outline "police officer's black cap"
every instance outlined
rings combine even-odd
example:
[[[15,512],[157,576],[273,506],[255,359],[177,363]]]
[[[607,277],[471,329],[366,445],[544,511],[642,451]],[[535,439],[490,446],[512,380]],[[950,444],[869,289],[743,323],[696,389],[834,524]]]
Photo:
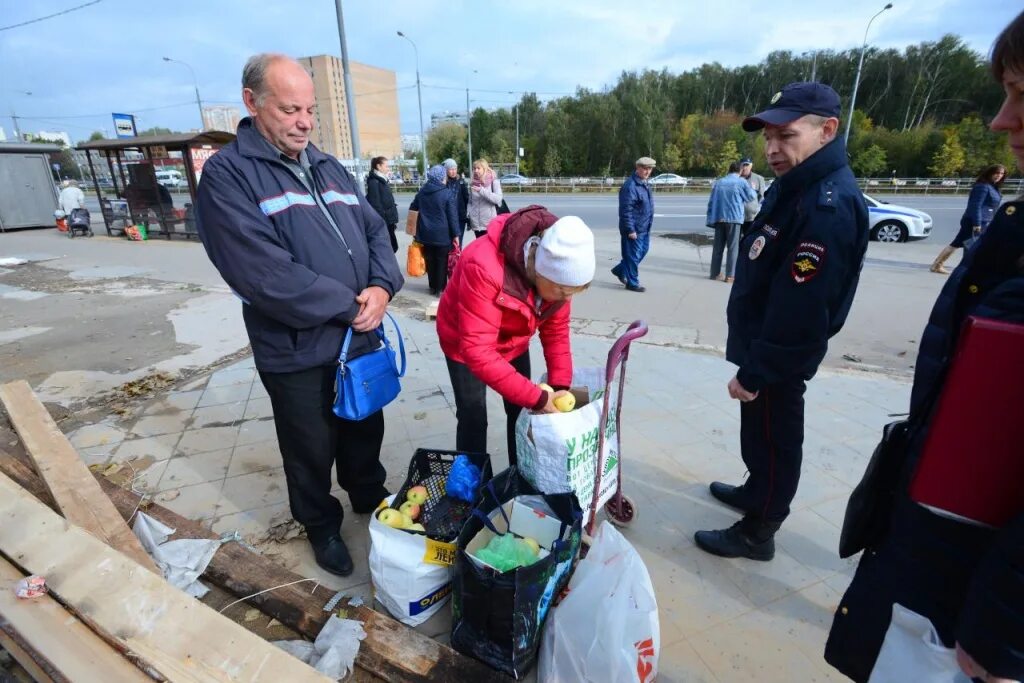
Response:
[[[841,109],[839,96],[830,86],[816,82],[798,82],[787,85],[773,96],[768,107],[763,111],[745,118],[742,124],[743,129],[749,132],[760,130],[766,125],[785,125],[803,116],[811,114],[827,117],[839,117]]]

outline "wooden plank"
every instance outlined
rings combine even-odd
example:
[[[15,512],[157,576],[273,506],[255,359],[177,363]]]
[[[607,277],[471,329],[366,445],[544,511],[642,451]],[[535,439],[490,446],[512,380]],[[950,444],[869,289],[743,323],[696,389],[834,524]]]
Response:
[[[49,595],[29,600],[18,599],[9,587],[25,575],[4,559],[0,558],[0,638],[6,649],[8,644],[18,650],[45,674],[47,680],[80,683],[151,682],[152,680],[108,645]],[[31,668],[16,655],[23,668]]]
[[[364,607],[346,608],[349,618],[363,621],[367,637],[362,643],[356,661],[357,667],[383,681],[425,683],[470,680],[481,683],[494,683],[511,680],[483,664],[425,636],[386,615]],[[248,596],[273,587],[292,583],[303,578],[259,554],[237,543],[228,543],[221,546],[204,573],[205,579],[241,597]],[[307,637],[314,639],[330,615],[322,609],[334,593],[321,587],[311,594],[312,582],[306,582],[271,590],[246,601]],[[141,507],[146,513],[177,531],[173,538],[215,539],[217,535],[193,521],[157,504],[150,503]],[[129,517],[139,505],[140,496],[117,486],[97,473],[95,478],[123,516]],[[27,489],[39,480],[17,459],[0,451],[0,470]]]
[[[435,319],[437,317],[439,302],[435,300],[430,302],[427,306],[425,310],[425,315],[427,320]]]
[[[74,448],[57,426],[26,381],[17,381],[0,386],[0,400],[4,405],[14,427],[47,487],[66,519],[89,532],[112,547],[124,553],[136,562],[159,576],[161,573],[124,520],[100,489],[91,473]]]
[[[246,681],[325,683],[331,680],[169,584],[83,530],[61,518],[4,475],[0,474],[0,551],[23,571],[44,576],[53,595],[104,638],[122,643],[128,652],[169,682],[222,683],[229,680]]]

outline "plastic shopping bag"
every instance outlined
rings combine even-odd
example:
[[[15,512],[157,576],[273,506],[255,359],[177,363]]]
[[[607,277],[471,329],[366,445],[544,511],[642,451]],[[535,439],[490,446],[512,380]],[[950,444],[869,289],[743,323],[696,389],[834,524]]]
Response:
[[[422,244],[414,240],[408,248],[407,255],[407,273],[412,277],[420,277],[426,274],[426,269],[425,258]]]
[[[894,604],[891,621],[868,683],[905,683],[909,681],[916,683],[969,683],[970,679],[962,672],[957,663],[955,649],[945,647],[930,620],[898,604]]]
[[[581,681],[592,683],[652,683],[656,679],[660,640],[658,612],[653,586],[644,563],[632,545],[608,522],[602,522],[587,557],[580,561],[570,582],[568,595],[551,611],[541,644],[538,680],[542,683],[575,683]]]

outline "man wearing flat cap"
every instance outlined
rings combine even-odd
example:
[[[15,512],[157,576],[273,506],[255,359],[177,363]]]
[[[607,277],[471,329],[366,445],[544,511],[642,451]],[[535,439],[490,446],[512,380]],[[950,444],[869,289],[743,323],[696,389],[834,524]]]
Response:
[[[621,261],[612,269],[612,273],[629,291],[643,292],[647,289],[639,284],[639,265],[648,252],[650,244],[650,233],[653,221],[653,199],[648,180],[656,163],[654,159],[644,156],[635,161],[635,171],[624,183],[619,192],[619,228],[621,239]]]
[[[731,397],[741,402],[741,454],[750,476],[738,487],[715,481],[709,486],[713,497],[742,512],[744,517],[729,529],[697,532],[694,540],[704,550],[715,555],[767,561],[775,556],[774,536],[789,512],[800,476],[804,427],[804,390],[827,352],[828,340],[842,328],[854,298],[868,239],[868,211],[848,164],[845,143],[837,136],[841,100],[831,87],[814,81],[789,84],[773,96],[767,109],[742,121],[746,132],[763,131],[766,159],[778,178],[765,193],[764,202],[741,245],[735,280],[727,310],[728,327],[727,359],[739,368],[727,387]]]

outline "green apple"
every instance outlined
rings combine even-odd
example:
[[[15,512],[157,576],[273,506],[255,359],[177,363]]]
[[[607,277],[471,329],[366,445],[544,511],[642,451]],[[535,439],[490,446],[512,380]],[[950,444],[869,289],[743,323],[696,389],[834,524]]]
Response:
[[[421,505],[428,499],[428,491],[424,486],[420,485],[421,486],[414,486],[407,491],[407,500],[417,504]]]
[[[406,528],[410,531],[415,531],[425,533],[425,527],[419,523],[415,523]]]
[[[402,528],[404,524],[403,514],[399,511],[392,508],[385,508],[378,513],[378,520],[382,523],[393,528]]]

